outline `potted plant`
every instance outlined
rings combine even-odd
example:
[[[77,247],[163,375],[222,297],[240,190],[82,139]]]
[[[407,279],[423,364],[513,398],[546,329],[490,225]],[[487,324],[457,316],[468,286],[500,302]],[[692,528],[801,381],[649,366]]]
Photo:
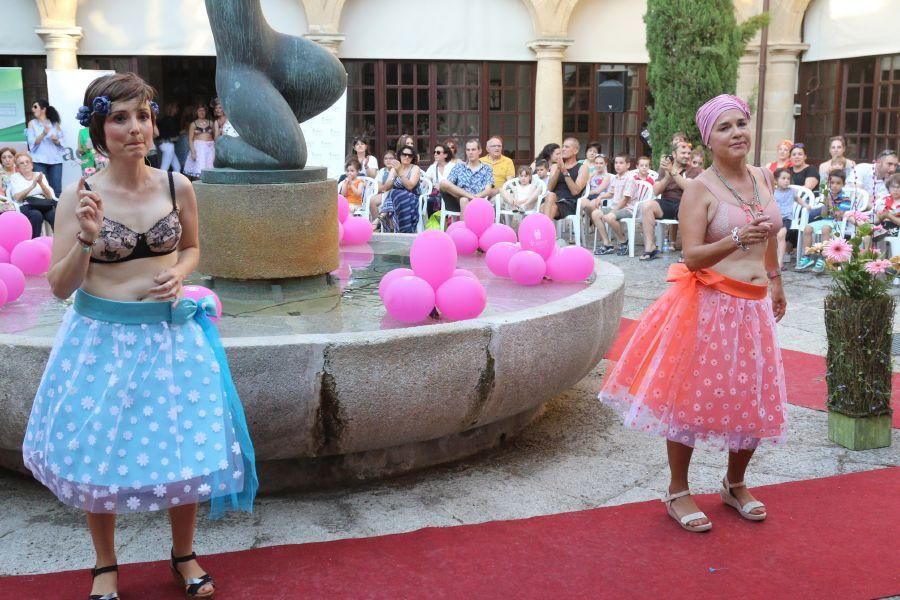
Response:
[[[900,257],[891,261],[882,259],[878,250],[864,248],[864,239],[869,245],[874,228],[865,213],[855,213],[849,219],[858,224],[850,241],[840,238],[811,247],[809,251],[823,254],[832,280],[831,290],[824,303],[827,340],[828,436],[830,440],[850,449],[859,450],[890,446],[891,439],[891,343],[895,299],[888,293],[889,287],[885,277],[897,270]]]

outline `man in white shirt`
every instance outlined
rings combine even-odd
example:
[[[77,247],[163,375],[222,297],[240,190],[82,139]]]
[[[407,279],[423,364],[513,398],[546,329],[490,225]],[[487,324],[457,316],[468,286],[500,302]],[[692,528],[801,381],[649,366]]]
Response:
[[[849,179],[846,185],[850,186],[854,185],[868,192],[872,201],[888,194],[886,182],[889,177],[896,172],[898,164],[898,155],[896,151],[891,149],[887,149],[880,152],[874,163],[860,163],[854,168],[855,178]]]

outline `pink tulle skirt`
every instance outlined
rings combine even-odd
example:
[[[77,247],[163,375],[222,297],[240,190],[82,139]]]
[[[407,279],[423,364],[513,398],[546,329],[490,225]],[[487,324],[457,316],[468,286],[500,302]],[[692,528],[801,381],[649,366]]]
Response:
[[[766,293],[767,287],[734,280],[713,271],[690,272],[680,264],[670,267],[668,279],[676,283],[645,311],[620,359],[607,373],[599,398],[622,415],[625,426],[661,436],[692,447],[698,444],[732,451],[757,447],[761,441],[779,443],[785,440],[786,424],[784,372],[771,305]]]
[[[215,141],[198,141],[194,140],[194,146],[196,153],[196,159],[193,159],[189,154],[185,162],[184,171],[185,174],[193,177],[200,177],[202,170],[213,168],[215,156]]]

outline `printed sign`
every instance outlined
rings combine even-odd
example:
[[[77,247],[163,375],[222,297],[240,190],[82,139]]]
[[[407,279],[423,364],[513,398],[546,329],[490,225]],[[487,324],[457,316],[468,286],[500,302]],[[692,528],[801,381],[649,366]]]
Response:
[[[327,167],[329,178],[338,178],[344,171],[343,165],[346,154],[346,116],[347,95],[346,90],[339,100],[324,112],[301,124],[301,128],[306,141],[308,153],[307,165],[312,167],[319,166]]]
[[[26,140],[25,133],[26,121],[25,116],[23,83],[21,69],[17,67],[0,68],[0,143],[7,146],[11,143],[25,144]]]

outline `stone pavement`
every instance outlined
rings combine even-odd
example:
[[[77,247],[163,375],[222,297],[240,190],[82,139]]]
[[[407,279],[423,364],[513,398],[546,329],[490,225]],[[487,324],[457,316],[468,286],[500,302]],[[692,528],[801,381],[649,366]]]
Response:
[[[199,554],[268,546],[405,532],[428,526],[446,526],[534,516],[659,498],[668,480],[663,440],[624,430],[615,416],[595,399],[605,364],[601,364],[578,384],[549,403],[543,416],[503,447],[457,463],[398,478],[340,490],[261,497],[252,516],[232,515],[219,522],[207,522],[202,508],[196,547]],[[0,575],[87,568],[93,564],[93,554],[82,514],[59,503],[40,484],[0,470],[0,506],[4,507],[0,528]],[[900,465],[900,430],[893,430],[893,447],[854,453],[827,442],[825,413],[791,406],[789,440],[786,446],[760,449],[747,474],[752,486]],[[829,278],[788,271],[784,275],[789,307],[780,329],[782,347],[823,355],[826,347],[822,306]],[[119,518],[119,562],[161,560],[169,555],[168,526],[163,515],[156,513]],[[636,318],[665,288],[664,273],[676,254],[647,264],[625,257],[608,257],[626,272],[625,317]],[[698,451],[693,458],[692,485],[697,492],[715,492],[724,472],[725,454]]]

